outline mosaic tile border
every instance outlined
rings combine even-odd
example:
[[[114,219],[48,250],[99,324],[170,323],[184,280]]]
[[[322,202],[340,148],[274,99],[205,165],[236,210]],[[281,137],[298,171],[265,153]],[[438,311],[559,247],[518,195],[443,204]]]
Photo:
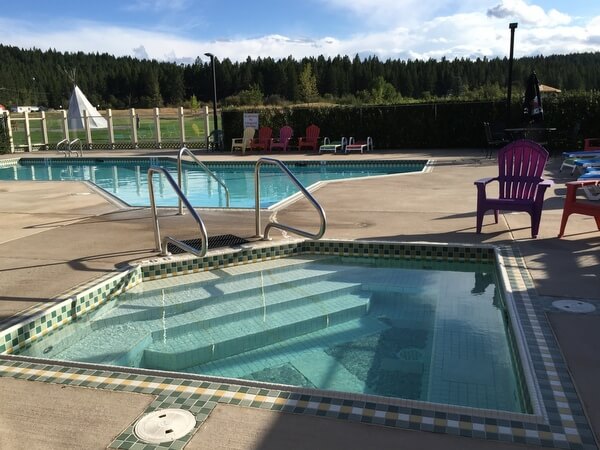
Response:
[[[166,277],[176,274],[208,270],[216,264],[226,266],[284,257],[291,254],[312,253],[352,256],[366,255],[384,258],[395,258],[478,261],[494,261],[496,251],[501,256],[505,280],[525,338],[523,342],[531,359],[531,368],[539,386],[541,415],[498,415],[499,412],[414,402],[391,404],[383,399],[339,398],[328,393],[304,392],[273,387],[239,385],[231,382],[186,374],[173,374],[135,369],[129,370],[104,367],[100,370],[90,365],[62,365],[56,362],[0,355],[0,375],[24,379],[98,388],[146,393],[158,396],[146,412],[169,407],[178,407],[190,410],[197,415],[197,428],[218,403],[223,403],[334,418],[399,428],[437,432],[492,440],[577,450],[597,449],[596,444],[568,371],[542,307],[537,304],[532,280],[517,249],[510,247],[501,248],[460,245],[441,246],[418,243],[395,243],[351,241],[303,241],[294,243],[242,249],[210,256],[203,262],[196,258],[181,261],[151,262],[139,267],[138,280]],[[111,448],[182,448],[190,438],[191,434],[166,446],[149,446],[138,441],[131,425],[112,442]],[[110,297],[97,292],[96,297]],[[47,318],[51,324],[52,315],[46,314]]]
[[[44,338],[64,325],[77,321],[96,309],[142,281],[140,268],[132,268],[116,274],[110,274],[101,281],[97,280],[81,287],[76,292],[70,291],[50,304],[41,304],[15,317],[10,321],[3,324],[4,328],[0,334],[0,354],[12,354],[29,347],[35,342]],[[28,321],[23,323],[27,316]],[[18,319],[19,323],[13,324]]]

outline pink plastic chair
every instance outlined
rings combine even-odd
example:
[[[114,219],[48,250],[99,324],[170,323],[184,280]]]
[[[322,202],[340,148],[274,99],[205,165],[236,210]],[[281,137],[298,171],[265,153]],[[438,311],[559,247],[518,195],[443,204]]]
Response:
[[[522,211],[527,212],[531,217],[531,233],[533,238],[537,237],[542,213],[544,195],[547,188],[553,185],[552,180],[543,180],[541,177],[548,158],[548,152],[540,145],[532,141],[522,139],[515,141],[502,148],[498,153],[499,176],[481,179],[474,182],[477,187],[477,210],[476,229],[477,233],[481,232],[484,214],[489,210],[493,210],[496,224],[498,221],[498,210]],[[499,198],[487,198],[486,185],[495,180],[499,183]]]
[[[281,128],[279,132],[279,138],[275,138],[271,139],[270,146],[271,151],[278,149],[283,151],[287,151],[288,145],[293,135],[293,129],[289,126],[286,125]]]

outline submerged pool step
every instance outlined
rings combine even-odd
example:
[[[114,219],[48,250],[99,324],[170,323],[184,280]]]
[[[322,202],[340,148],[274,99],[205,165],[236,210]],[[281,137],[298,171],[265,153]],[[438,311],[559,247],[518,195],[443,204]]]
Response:
[[[319,282],[336,274],[334,269],[310,268],[297,267],[293,270],[287,270],[275,273],[263,273],[262,277],[255,274],[251,277],[226,277],[210,284],[204,284],[198,287],[172,292],[165,289],[164,302],[161,290],[144,294],[143,302],[136,302],[134,298],[127,298],[124,303],[110,310],[106,314],[91,321],[91,329],[99,329],[109,326],[136,321],[147,321],[186,313],[207,305],[222,302],[224,298],[262,297],[263,292],[267,295],[273,295],[282,290],[299,285],[304,286]]]
[[[347,283],[322,280],[305,285],[281,288],[273,292],[266,292],[264,299],[259,295],[245,297],[238,294],[217,297],[205,301],[195,310],[171,316],[164,316],[150,320],[112,324],[105,322],[103,326],[94,329],[69,348],[67,359],[76,360],[81,357],[86,357],[88,361],[109,364],[135,366],[141,359],[143,349],[155,341],[163,341],[165,336],[171,339],[202,329],[225,326],[238,323],[243,319],[254,318],[262,318],[266,314],[270,317],[275,313],[280,313],[307,305],[315,306],[344,295],[359,291],[360,285],[356,283]]]
[[[360,317],[368,313],[370,296],[363,294],[347,294],[321,301],[316,304],[306,304],[267,315],[247,318],[211,329],[200,329],[171,339],[167,336],[166,342],[155,342],[144,351],[143,367],[167,370],[178,370],[227,357],[310,333],[329,326]]]
[[[357,283],[344,283],[325,280],[312,281],[310,286],[296,286],[265,292],[251,292],[252,295],[242,295],[238,293],[217,298],[211,299],[192,311],[172,317],[165,317],[165,326],[160,330],[153,332],[154,340],[160,340],[165,331],[170,338],[202,329],[208,329],[237,322],[247,318],[260,317],[287,310],[307,304],[315,306],[329,299],[358,291],[361,285]]]

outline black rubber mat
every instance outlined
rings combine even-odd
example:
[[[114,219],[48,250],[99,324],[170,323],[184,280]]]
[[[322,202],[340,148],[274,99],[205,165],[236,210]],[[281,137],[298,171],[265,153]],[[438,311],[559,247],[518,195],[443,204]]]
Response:
[[[217,248],[230,247],[248,243],[249,241],[240,237],[229,234],[224,235],[220,235],[208,237],[208,249],[211,250]],[[183,240],[184,243],[196,249],[200,250],[202,241],[199,239],[192,239],[190,240]],[[178,254],[185,253],[185,251],[170,243],[168,249],[173,254]]]

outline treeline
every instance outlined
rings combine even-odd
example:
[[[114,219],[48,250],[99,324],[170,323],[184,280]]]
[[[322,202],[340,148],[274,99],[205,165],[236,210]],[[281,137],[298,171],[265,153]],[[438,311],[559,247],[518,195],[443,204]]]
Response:
[[[319,57],[296,60],[291,57],[279,60],[268,57],[240,62],[215,59],[218,101],[221,105],[274,104],[323,101],[345,104],[390,104],[444,98],[491,100],[505,96],[508,68],[508,58],[437,60],[380,60],[374,56],[366,58],[342,56],[331,58]],[[106,54],[65,53],[55,51],[23,50],[16,47],[0,45],[0,103],[7,106],[22,105],[37,105],[53,108],[66,107],[72,88],[72,76],[93,104],[106,108],[185,106],[196,107],[200,102],[209,103],[213,95],[212,69],[209,60],[197,58],[195,62],[187,65],[113,56]],[[568,91],[600,90],[600,52],[515,59],[513,69],[514,93],[521,92],[530,72],[535,69],[541,82]]]

